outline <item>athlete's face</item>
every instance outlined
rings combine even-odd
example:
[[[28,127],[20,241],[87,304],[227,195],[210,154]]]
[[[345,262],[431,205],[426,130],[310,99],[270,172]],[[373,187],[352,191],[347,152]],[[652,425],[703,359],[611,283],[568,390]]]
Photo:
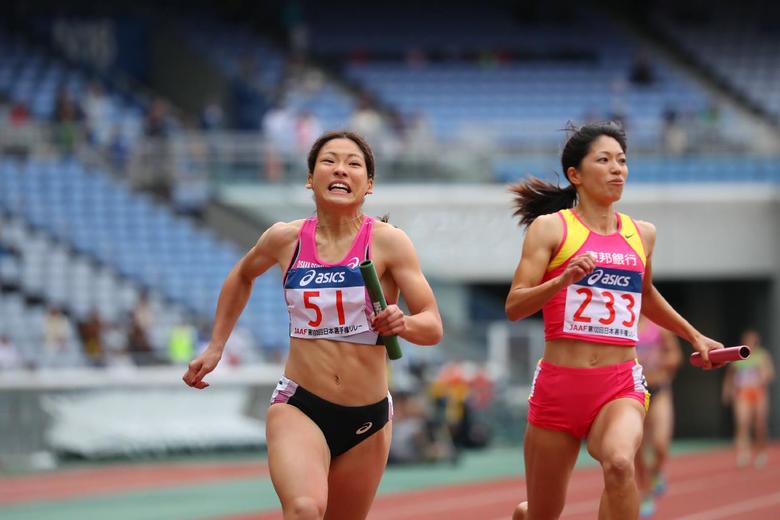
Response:
[[[580,164],[578,168],[569,168],[568,175],[570,180],[579,190],[583,190],[591,196],[606,203],[611,203],[620,200],[628,174],[626,155],[620,145],[613,137],[601,136],[592,143],[589,151]]]
[[[352,140],[344,138],[337,138],[329,141],[322,147],[315,162],[314,171],[309,174],[306,186],[314,191],[315,199],[319,202],[324,202],[351,205],[357,203],[362,203],[366,194],[371,193],[373,186],[373,180],[369,179],[364,155],[358,146]]]

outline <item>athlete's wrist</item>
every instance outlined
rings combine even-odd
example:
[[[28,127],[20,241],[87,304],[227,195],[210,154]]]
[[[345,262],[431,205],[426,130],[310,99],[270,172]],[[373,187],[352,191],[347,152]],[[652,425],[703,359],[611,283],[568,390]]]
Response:
[[[212,340],[213,341],[210,341],[206,349],[208,351],[220,354],[220,356],[223,352],[225,348],[225,343],[227,342],[220,342]]]

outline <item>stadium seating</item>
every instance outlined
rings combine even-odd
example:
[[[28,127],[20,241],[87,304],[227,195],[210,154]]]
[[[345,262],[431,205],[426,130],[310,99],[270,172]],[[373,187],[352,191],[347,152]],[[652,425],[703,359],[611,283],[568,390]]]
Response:
[[[209,232],[195,227],[190,220],[175,216],[169,208],[156,203],[148,196],[132,192],[126,185],[99,172],[89,172],[76,160],[18,162],[6,159],[0,162],[0,206],[72,248],[78,256],[72,257],[65,249],[46,240],[33,238],[24,248],[29,250],[29,261],[24,263],[22,279],[28,289],[44,295],[51,302],[67,301],[79,314],[92,305],[104,306],[109,315],[120,312],[120,307],[136,298],[139,290],[153,289],[195,317],[212,318],[222,281],[241,253],[235,247],[213,237]],[[286,320],[278,273],[271,272],[256,281],[254,298],[250,302],[243,318],[245,326],[251,330],[258,341],[268,347],[282,348],[286,341]],[[101,266],[94,269],[85,264],[84,258],[94,259]],[[80,281],[81,294],[73,291]]]
[[[780,39],[776,28],[776,20],[780,13],[775,6],[775,14],[764,13],[753,5],[724,5],[708,12],[708,20],[688,21],[678,20],[663,9],[656,14],[655,21],[666,37],[677,43],[688,54],[701,64],[713,71],[720,80],[741,92],[756,105],[772,115],[776,122],[780,121]],[[764,7],[769,8],[769,3]]]

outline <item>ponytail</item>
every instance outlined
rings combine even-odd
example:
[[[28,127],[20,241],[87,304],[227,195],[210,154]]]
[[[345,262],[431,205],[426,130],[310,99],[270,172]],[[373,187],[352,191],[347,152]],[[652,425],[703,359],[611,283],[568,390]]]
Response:
[[[577,191],[574,185],[562,188],[537,178],[533,177],[511,186],[509,190],[515,194],[515,209],[514,216],[520,217],[520,224],[528,226],[539,216],[574,207],[577,201]],[[611,137],[617,141],[624,153],[628,150],[626,136],[622,126],[614,122],[597,122],[588,124],[578,128],[570,123],[565,130],[571,134],[564,146],[561,157],[562,172],[566,177],[570,167],[579,168],[583,159],[590,150],[592,143],[601,136]]]
[[[509,191],[515,194],[514,206],[516,210],[513,215],[519,217],[521,225],[528,226],[539,216],[556,212],[560,210],[574,207],[577,200],[577,192],[575,186],[570,185],[564,189],[535,177],[532,177],[524,181],[510,186]]]

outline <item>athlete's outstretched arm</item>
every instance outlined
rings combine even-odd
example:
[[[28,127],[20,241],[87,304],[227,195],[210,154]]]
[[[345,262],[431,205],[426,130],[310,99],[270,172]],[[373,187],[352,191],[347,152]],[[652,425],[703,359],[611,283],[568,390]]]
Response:
[[[656,233],[655,227],[650,223],[637,220],[637,225],[641,234],[646,253],[646,263],[643,284],[642,307],[642,313],[658,325],[670,331],[689,342],[694,350],[701,353],[705,368],[712,368],[707,351],[719,348],[724,348],[722,344],[703,335],[677,312],[663,297],[652,282],[652,253],[655,245]]]
[[[211,338],[207,349],[190,363],[183,379],[187,385],[200,389],[207,387],[208,383],[202,381],[203,377],[214,369],[220,360],[226,343],[251,294],[255,278],[263,273],[277,263],[277,255],[283,244],[293,236],[297,236],[291,225],[286,223],[277,223],[264,232],[253,248],[237,262],[225,279],[219,296]]]
[[[431,287],[422,272],[414,245],[406,234],[400,229],[389,226],[375,234],[375,238],[379,243],[386,267],[399,290],[409,310],[410,315],[404,315],[398,306],[393,303],[375,317],[374,326],[380,335],[397,335],[410,342],[419,345],[434,345],[440,342],[443,336],[443,326],[437,303]]]
[[[542,283],[542,280],[553,254],[560,244],[563,233],[563,226],[557,214],[539,216],[528,228],[523,244],[522,256],[514,275],[511,287],[506,300],[505,309],[508,318],[513,321],[525,318],[539,311],[547,301],[559,291],[592,271],[596,267],[592,257],[586,254],[573,257],[561,275]]]

